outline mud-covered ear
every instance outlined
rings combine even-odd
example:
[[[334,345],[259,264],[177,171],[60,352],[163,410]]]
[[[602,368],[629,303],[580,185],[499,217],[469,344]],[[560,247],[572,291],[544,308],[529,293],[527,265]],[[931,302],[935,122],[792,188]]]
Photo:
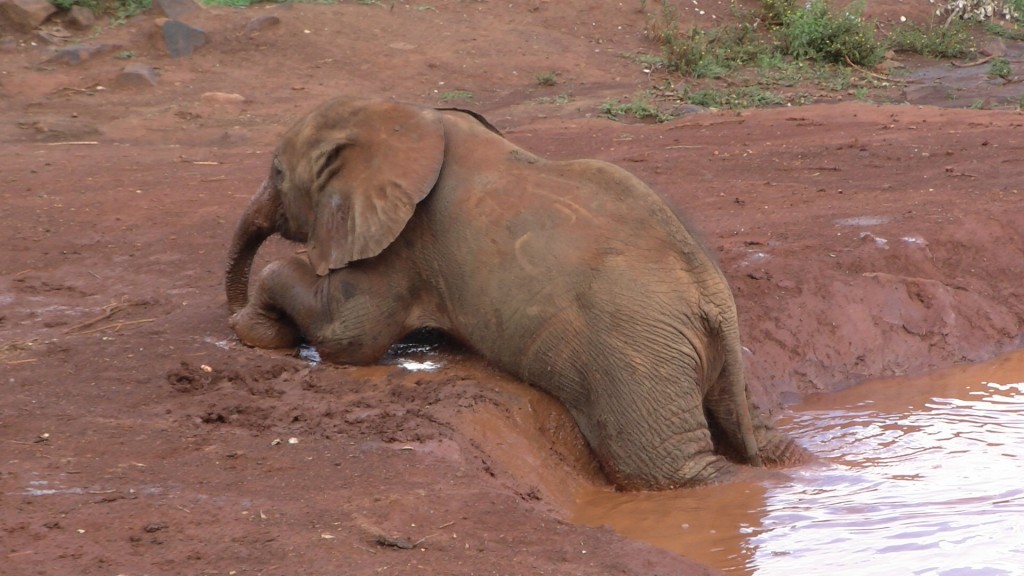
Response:
[[[312,229],[308,242],[308,256],[317,274],[325,275],[332,269],[342,268],[352,262],[378,255],[397,238],[413,214],[417,204],[428,195],[436,182],[444,159],[444,132],[441,117],[437,112],[389,102],[371,102],[354,110],[348,110],[337,137],[323,141],[315,152],[313,186],[315,202]]]

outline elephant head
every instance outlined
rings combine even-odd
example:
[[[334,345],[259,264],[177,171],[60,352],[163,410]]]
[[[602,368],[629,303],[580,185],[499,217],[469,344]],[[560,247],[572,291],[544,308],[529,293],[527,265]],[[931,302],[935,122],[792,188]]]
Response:
[[[229,309],[235,313],[247,304],[249,275],[254,256],[264,240],[275,232],[287,239],[306,244],[310,263],[320,277],[362,259],[376,257],[399,236],[420,201],[428,195],[438,178],[444,159],[444,129],[439,112],[376,100],[337,99],[326,103],[289,130],[275,152],[269,175],[243,215],[235,231],[228,258],[226,287]]]

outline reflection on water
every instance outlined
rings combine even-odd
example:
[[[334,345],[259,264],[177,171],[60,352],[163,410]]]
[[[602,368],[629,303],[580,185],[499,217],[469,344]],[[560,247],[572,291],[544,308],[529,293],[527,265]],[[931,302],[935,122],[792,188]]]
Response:
[[[823,459],[820,464],[786,472],[782,478],[663,494],[589,494],[579,505],[577,520],[589,524],[606,524],[634,538],[646,540],[734,574],[842,574],[999,575],[1024,574],[1024,351],[985,365],[920,378],[876,381],[836,394],[807,400],[782,426]]]

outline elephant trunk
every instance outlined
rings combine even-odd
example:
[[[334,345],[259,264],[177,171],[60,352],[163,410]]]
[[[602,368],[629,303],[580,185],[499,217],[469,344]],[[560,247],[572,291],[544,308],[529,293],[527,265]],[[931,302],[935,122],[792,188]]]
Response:
[[[244,308],[248,301],[248,286],[251,267],[256,254],[265,239],[275,232],[281,205],[279,192],[268,178],[246,208],[236,228],[228,257],[225,281],[227,300],[229,311],[233,314]]]

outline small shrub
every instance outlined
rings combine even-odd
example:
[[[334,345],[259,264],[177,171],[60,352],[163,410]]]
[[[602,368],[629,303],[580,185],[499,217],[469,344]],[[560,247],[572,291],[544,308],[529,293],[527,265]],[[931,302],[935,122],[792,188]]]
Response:
[[[872,24],[860,18],[857,14],[846,11],[840,14],[833,14],[825,0],[812,0],[805,8],[793,11],[785,18],[780,34],[789,54],[798,58],[815,60],[824,62],[841,63],[847,60],[857,65],[872,66],[881,61],[883,54],[882,46],[874,37]]]
[[[657,122],[664,122],[671,119],[672,116],[661,111],[647,99],[646,95],[641,94],[634,96],[631,102],[623,103],[616,100],[610,100],[603,103],[600,108],[605,115],[612,119],[616,119],[622,116],[631,115],[638,119],[653,119]]]
[[[909,24],[901,25],[894,29],[888,39],[888,44],[891,49],[898,51],[911,52],[934,58],[956,58],[965,56],[973,50],[973,42],[968,25],[960,20],[952,20],[948,25],[923,27],[915,24]]]
[[[538,85],[543,86],[553,86],[557,84],[557,73],[554,71],[546,73],[537,75],[536,78]]]
[[[1004,57],[998,57],[993,59],[987,73],[990,77],[999,78],[1005,81],[1010,81],[1013,75],[1012,68],[1008,59]]]

